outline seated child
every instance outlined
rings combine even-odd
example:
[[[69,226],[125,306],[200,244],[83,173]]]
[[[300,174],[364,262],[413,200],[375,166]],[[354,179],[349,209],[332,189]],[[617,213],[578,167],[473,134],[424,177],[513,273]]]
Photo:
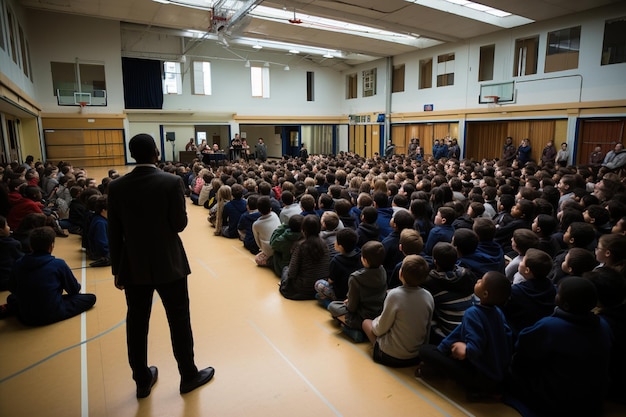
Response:
[[[97,196],[94,205],[94,214],[91,221],[87,235],[89,243],[89,258],[95,261],[88,265],[92,267],[102,267],[111,265],[109,250],[108,235],[107,204],[107,195]]]
[[[586,249],[580,248],[571,248],[568,252],[561,266],[564,274],[565,274],[561,279],[573,276],[580,277],[586,272],[592,271],[597,265],[597,263],[593,253]]]
[[[511,212],[512,208],[515,204],[515,196],[507,194],[502,194],[499,198],[497,206],[498,208],[498,212],[494,218],[494,222],[497,228],[503,227],[510,223],[513,219]]]
[[[338,253],[335,249],[335,244],[337,232],[340,230],[339,223],[339,217],[335,212],[331,211],[324,211],[321,215],[321,229],[320,236],[327,246],[328,246],[331,259]]]
[[[476,400],[486,395],[499,394],[510,362],[512,351],[512,339],[510,329],[503,314],[497,306],[504,304],[510,295],[511,285],[504,274],[492,271],[485,274],[474,286],[474,293],[480,300],[480,304],[472,306],[465,312],[461,324],[437,346],[433,345],[422,345],[418,351],[423,363],[415,374],[421,376],[428,372],[424,367],[433,367],[447,371],[466,388],[469,400]]]
[[[512,378],[511,395],[518,399],[509,402],[525,416],[528,408],[537,415],[546,416],[602,416],[603,402],[608,386],[611,335],[608,325],[590,311],[597,305],[597,293],[595,287],[589,280],[578,277],[562,279],[559,285],[556,300],[557,307],[551,316],[543,318],[534,325],[523,330],[519,335],[511,366]]]
[[[364,319],[373,319],[382,313],[383,304],[386,294],[386,274],[382,264],[384,257],[384,248],[380,242],[370,241],[361,248],[361,261],[364,267],[351,274],[348,280],[348,290],[347,299],[330,302],[328,309],[332,316],[342,322],[342,329],[349,337],[358,342],[365,340],[361,328]]]
[[[407,228],[400,233],[399,250],[404,257],[408,255],[419,255],[423,250],[424,245],[420,235],[415,229]],[[399,261],[395,266],[390,276],[387,277],[387,288],[390,289],[403,285],[402,284],[399,278],[399,272],[403,261]]]
[[[274,212],[272,210],[270,198],[266,196],[263,196],[258,199],[257,207],[261,215],[252,225],[253,233],[256,244],[260,248],[260,252],[255,256],[255,262],[260,266],[273,266],[273,261],[270,260],[273,255],[273,250],[270,243],[270,240],[273,233],[280,225],[280,221],[278,215]]]
[[[400,210],[394,214],[390,221],[390,225],[392,228],[392,232],[381,241],[385,249],[385,258],[383,264],[388,278],[390,278],[396,265],[402,262],[404,256],[399,247],[399,243],[401,232],[406,229],[412,229],[414,222],[413,217],[408,210]]]
[[[626,403],[626,369],[626,359],[623,354],[626,350],[626,305],[625,301],[626,295],[626,288],[622,274],[609,267],[599,267],[591,272],[584,274],[584,278],[589,279],[596,288],[598,295],[598,316],[608,324],[612,332],[612,342],[609,371],[610,372],[608,398],[621,403]]]
[[[512,248],[518,255],[509,262],[505,269],[505,274],[509,280],[515,284],[523,281],[523,277],[518,270],[519,265],[528,249],[533,248],[537,248],[539,244],[539,238],[533,231],[526,229],[518,229],[514,231],[512,239]]]
[[[471,229],[473,227],[474,219],[482,216],[485,211],[484,204],[479,202],[471,202],[468,206],[466,212],[455,220],[452,225],[455,230],[459,228],[467,228]]]
[[[537,248],[547,253],[553,258],[561,249],[561,245],[553,235],[558,225],[556,220],[552,215],[546,214],[538,214],[535,218],[531,226],[532,231],[538,236],[539,240]]]
[[[425,245],[424,251],[426,255],[431,255],[435,244],[439,242],[446,242],[450,243],[454,234],[454,229],[452,225],[456,217],[456,213],[454,209],[450,207],[440,207],[438,210],[434,220],[434,226],[431,230]]]
[[[360,222],[357,228],[358,241],[356,246],[361,247],[368,241],[379,241],[380,235],[380,230],[376,221],[378,216],[377,209],[371,206],[363,207],[360,218]]]
[[[419,363],[420,359],[418,355],[420,346],[428,341],[430,325],[433,313],[434,303],[432,295],[419,285],[427,278],[429,269],[427,262],[419,255],[410,255],[404,258],[400,272],[400,279],[403,285],[389,291],[385,300],[382,312],[379,316],[372,320],[368,319],[363,320],[362,328],[373,346],[373,358],[375,362],[392,367],[402,367],[413,366]]]
[[[331,301],[342,300],[346,300],[348,289],[348,279],[352,273],[362,268],[361,257],[360,251],[356,246],[358,237],[356,233],[353,229],[346,228],[337,232],[334,248],[337,253],[331,260],[329,268],[329,276],[328,280],[324,279],[319,280],[315,283],[316,297],[321,304],[326,308]]]
[[[526,252],[518,266],[518,270],[523,279],[521,282],[512,286],[510,299],[502,308],[508,323],[515,334],[527,327],[534,325],[537,321],[552,314],[554,309],[556,292],[552,283],[547,277],[552,266],[552,259],[548,254],[538,249],[530,248]]]
[[[91,308],[96,303],[96,296],[92,294],[84,294],[80,293],[81,286],[64,260],[52,257],[56,232],[48,226],[34,229],[31,234],[30,243],[33,253],[26,255],[16,262],[11,278],[10,285],[11,294],[8,298],[9,309],[15,312],[22,323],[34,326],[51,324],[77,315]]]
[[[429,272],[428,279],[421,285],[434,296],[435,308],[433,319],[434,325],[431,330],[431,343],[437,343],[447,336],[460,324],[465,311],[473,305],[474,285],[477,279],[470,269],[457,265],[457,250],[451,243],[440,242],[435,245],[433,252],[434,269]]]
[[[520,228],[531,229],[534,218],[535,206],[531,200],[520,199],[511,210],[511,215],[514,219],[505,226],[497,227],[497,230],[495,234],[495,241],[502,246],[505,255],[512,252],[511,241],[514,231]]]
[[[314,197],[309,194],[304,194],[300,199],[300,205],[302,212],[298,213],[304,217],[307,215],[311,214],[319,217],[317,212],[315,210],[315,206],[316,202]]]
[[[0,291],[4,291],[8,290],[9,277],[12,269],[16,261],[24,255],[22,251],[21,244],[18,240],[14,239],[11,235],[11,230],[5,217],[0,216]]]
[[[279,290],[285,298],[297,300],[302,300],[315,299],[315,284],[319,279],[323,279],[329,277],[329,266],[330,260],[328,248],[319,236],[320,228],[321,230],[320,220],[317,215],[306,215],[302,222],[302,238],[294,244],[289,265],[283,269]]]
[[[553,266],[549,276],[552,282],[556,285],[564,277],[565,273],[562,268],[562,264],[569,250],[574,247],[585,248],[594,242],[595,238],[595,233],[592,225],[584,222],[572,222],[566,229],[562,238],[563,242],[567,245],[568,249],[559,252],[553,259]]]
[[[351,217],[355,218],[355,226],[358,227],[361,221],[361,217],[362,211],[365,207],[372,206],[373,204],[373,200],[370,194],[368,193],[361,192],[358,196],[356,200],[356,205],[351,208],[350,213]]]
[[[626,235],[614,232],[600,236],[595,252],[596,259],[602,266],[606,266],[614,269],[623,274],[626,266]]]
[[[257,209],[258,195],[250,195],[246,201],[246,206],[247,212],[240,217],[237,227],[239,237],[243,242],[243,246],[255,255],[260,251],[255,241],[252,227],[253,223],[262,215]]]
[[[274,252],[272,259],[273,268],[276,276],[281,277],[283,269],[288,266],[290,262],[292,249],[295,243],[302,239],[301,228],[304,217],[298,214],[296,214],[289,217],[288,224],[281,224],[272,234],[270,240],[270,244]]]
[[[229,238],[235,238],[239,237],[238,229],[237,228],[242,215],[247,212],[246,201],[243,197],[244,188],[239,184],[233,184],[231,188],[232,199],[225,204],[222,213],[222,236]]]
[[[349,228],[356,230],[357,227],[355,219],[350,215],[350,211],[352,207],[351,203],[346,199],[338,199],[334,205],[334,209],[344,227]]]

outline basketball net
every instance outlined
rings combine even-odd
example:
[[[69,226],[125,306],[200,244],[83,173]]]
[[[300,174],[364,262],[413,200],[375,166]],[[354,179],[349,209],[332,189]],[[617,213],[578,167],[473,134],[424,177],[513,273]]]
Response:
[[[79,113],[83,113],[85,111],[85,107],[87,103],[85,102],[79,102],[80,107],[79,112]]]
[[[485,99],[491,100],[487,103],[489,109],[495,109],[498,103],[499,97],[500,96],[485,96]]]

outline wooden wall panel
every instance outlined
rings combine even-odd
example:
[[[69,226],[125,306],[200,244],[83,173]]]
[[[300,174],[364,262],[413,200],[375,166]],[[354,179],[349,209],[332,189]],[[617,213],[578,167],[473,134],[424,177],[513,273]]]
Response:
[[[44,137],[46,148],[47,160],[56,163],[62,160],[71,161],[76,166],[102,166],[123,165],[125,161],[125,147],[123,130],[95,129],[79,129],[55,130],[49,129],[44,131]]]
[[[619,142],[626,143],[626,118],[622,119],[606,119],[590,120],[584,119],[579,122],[579,136],[577,154],[577,164],[588,164],[589,154],[593,151],[596,146],[600,146],[604,155],[608,152],[614,149],[615,143]]]

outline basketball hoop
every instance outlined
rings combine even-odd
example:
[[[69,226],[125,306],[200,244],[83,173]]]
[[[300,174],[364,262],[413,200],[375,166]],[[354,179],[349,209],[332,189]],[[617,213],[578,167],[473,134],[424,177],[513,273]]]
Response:
[[[489,108],[496,108],[494,107],[498,104],[499,96],[491,95],[489,96],[487,96],[483,97],[487,100],[489,100],[487,103]]]

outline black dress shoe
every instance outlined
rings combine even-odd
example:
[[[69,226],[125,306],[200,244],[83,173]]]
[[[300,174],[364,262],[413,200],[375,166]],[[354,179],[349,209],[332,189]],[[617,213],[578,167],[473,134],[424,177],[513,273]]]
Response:
[[[199,387],[209,382],[213,378],[215,371],[213,367],[207,367],[206,369],[200,370],[195,378],[191,380],[187,381],[182,381],[180,385],[180,393],[183,394],[190,392]]]
[[[149,369],[152,375],[152,378],[149,385],[143,387],[137,386],[137,390],[136,395],[137,398],[145,398],[149,396],[151,392],[151,388],[156,384],[158,377],[158,371],[157,367],[153,366],[150,366]]]

